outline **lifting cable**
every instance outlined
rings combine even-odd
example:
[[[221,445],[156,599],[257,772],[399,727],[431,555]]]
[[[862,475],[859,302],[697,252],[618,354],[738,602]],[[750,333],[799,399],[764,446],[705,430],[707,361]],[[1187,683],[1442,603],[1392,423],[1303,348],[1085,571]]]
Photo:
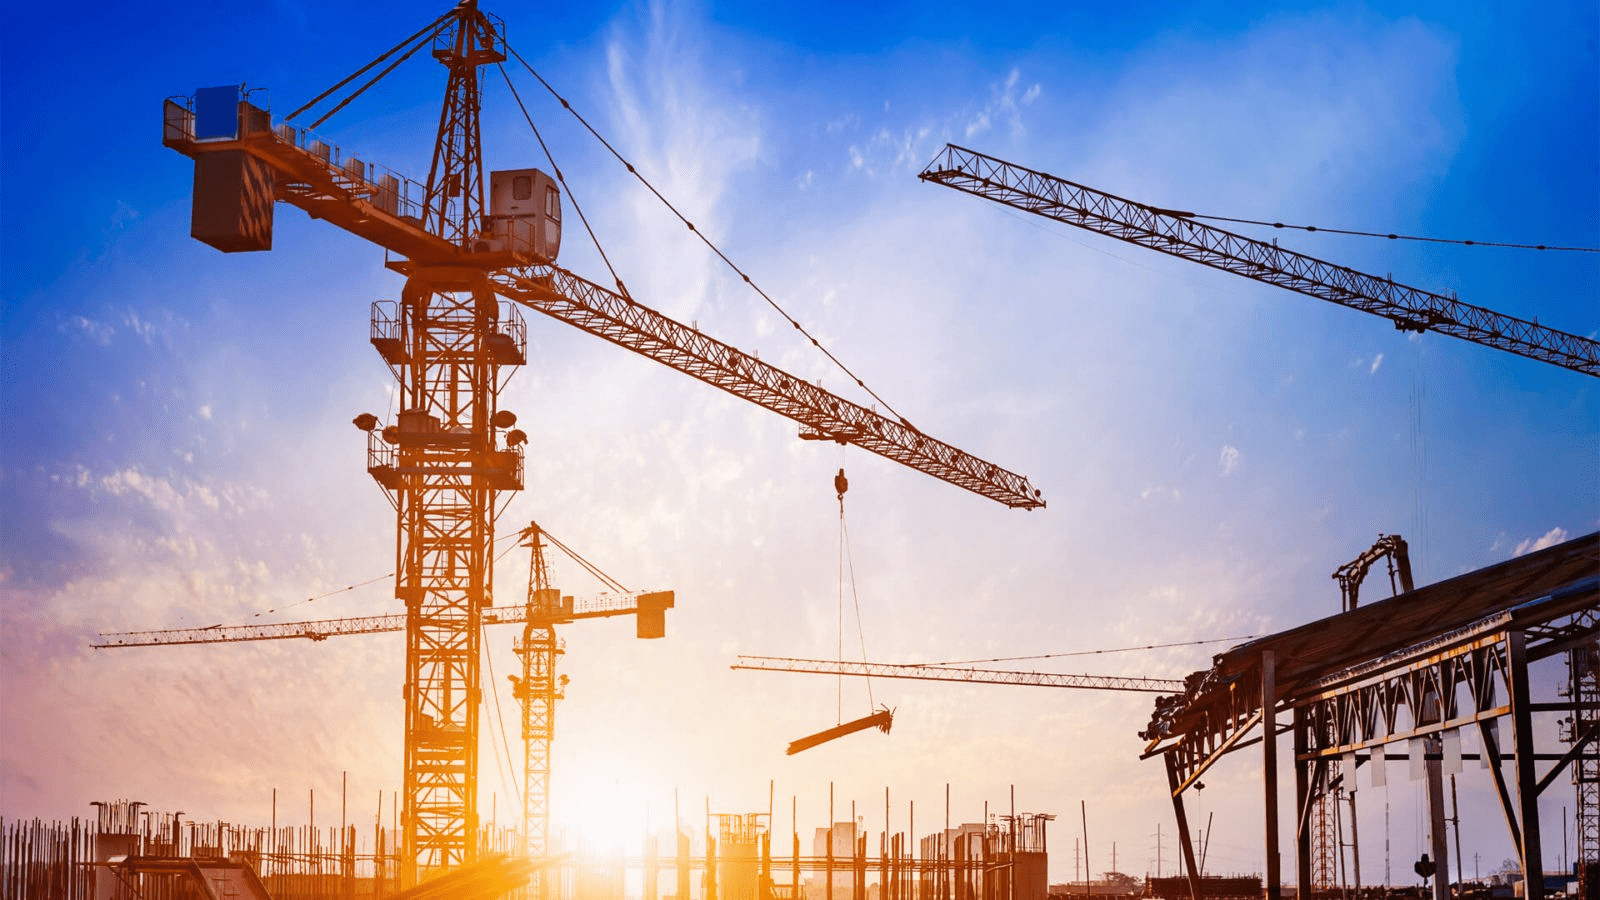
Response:
[[[287,123],[316,105],[398,51],[415,42],[415,46],[307,128],[314,129],[336,113],[411,56],[448,24],[455,15],[455,10],[446,13],[325,91],[283,118]]]
[[[500,733],[500,746],[496,746],[492,738],[490,742],[494,749],[497,763],[503,779],[509,775],[512,796],[522,797],[525,809],[526,797],[517,780],[508,741],[507,733],[504,723],[499,690],[490,689],[489,693],[493,696],[495,713]],[[490,685],[496,684],[492,663],[492,654],[489,650],[489,642],[481,642],[480,647],[488,672]],[[502,762],[500,749],[503,745],[505,754]]]
[[[862,660],[867,660],[858,594],[844,511],[844,496],[848,489],[848,481],[841,466],[834,479],[839,505],[839,571],[838,594],[838,632],[837,651],[840,664],[844,663],[843,648],[844,624],[844,590],[847,573],[855,615]],[[838,677],[836,692],[836,714],[839,722],[843,724],[842,711],[842,687],[845,676],[841,673]],[[868,707],[869,714],[876,709],[871,687],[871,677],[864,677],[869,702]]]
[[[294,607],[365,587],[395,576],[396,572],[390,572],[360,582],[295,601],[281,608],[273,608],[252,614],[252,618],[259,618],[264,615],[269,615],[288,610]],[[517,536],[519,532],[508,532],[495,538],[496,544]],[[503,559],[518,545],[512,544],[495,557],[496,563]]]
[[[908,664],[914,666],[931,668],[991,663],[1034,660],[1124,652],[1181,647],[1227,642],[1239,642],[1254,639],[1261,635],[1240,636],[1143,645],[1104,649],[1030,655]]]
[[[497,64],[496,67],[500,72],[525,119],[550,164],[556,179],[562,186],[592,243],[595,247],[623,298],[632,299],[581,207],[575,194],[567,183],[561,170],[503,65]]]
[[[518,53],[507,42],[507,51],[609,152],[652,194],[720,259],[770,306],[816,347],[844,373],[906,427],[916,430],[911,423],[880,396],[786,311],[742,270],[714,243],[685,216],[608,141]]]
[[[561,551],[586,571],[611,589],[620,593],[632,593],[627,588],[552,536],[548,531],[541,528],[540,532],[544,539],[557,549]]]
[[[1204,214],[1153,207],[1149,207],[1154,211],[1168,216],[1264,226],[1269,226],[1275,229],[1298,230],[1310,233],[1326,233],[1434,243],[1533,250],[1590,253],[1600,253],[1600,247],[1559,246],[1464,239],[1454,239],[1304,225]]]

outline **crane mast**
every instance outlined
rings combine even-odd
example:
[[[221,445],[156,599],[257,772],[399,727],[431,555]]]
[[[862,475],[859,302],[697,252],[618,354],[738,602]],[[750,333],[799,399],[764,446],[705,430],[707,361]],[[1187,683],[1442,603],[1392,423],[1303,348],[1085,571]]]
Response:
[[[513,647],[523,662],[522,676],[510,676],[514,695],[521,704],[525,762],[523,829],[526,856],[533,859],[545,858],[553,848],[549,845],[551,762],[556,701],[562,699],[566,677],[556,675],[556,660],[564,651],[556,634],[556,626],[584,619],[634,616],[638,638],[659,638],[665,636],[665,610],[675,607],[674,591],[620,591],[582,599],[564,595],[551,586],[544,550],[546,539],[579,560],[574,553],[544,532],[537,523],[532,523],[519,534],[522,545],[532,549],[527,598],[523,605],[483,608],[481,625],[524,624],[522,634]],[[102,633],[94,648],[105,649],[299,639],[321,642],[330,637],[407,631],[408,615],[384,615],[249,625]],[[530,873],[532,897],[548,896],[543,868]]]
[[[404,884],[417,884],[427,873],[476,863],[479,825],[477,810],[482,609],[492,605],[494,519],[499,495],[522,487],[520,447],[500,445],[500,431],[516,420],[498,410],[501,364],[522,362],[500,354],[499,301],[482,266],[423,266],[409,274],[401,294],[398,338],[402,353],[385,354],[401,390],[392,474],[377,479],[387,489],[398,516],[395,594],[406,606],[405,760],[403,794]],[[461,247],[484,209],[479,119],[478,67],[505,59],[497,48],[498,32],[471,0],[458,6],[452,25],[439,34],[434,57],[448,69],[448,83],[427,188],[423,229]]]
[[[561,608],[559,592],[550,588],[545,559],[542,531],[535,522],[522,532],[522,543],[530,548],[531,560],[524,631],[515,649],[523,664],[522,677],[513,687],[522,709],[522,734],[525,744],[524,797],[523,817],[525,852],[531,858],[543,858],[549,854],[549,825],[551,762],[556,702],[563,696],[556,674],[556,657],[563,652],[555,633],[555,618]],[[533,893],[534,897],[546,897],[548,884],[544,871],[540,872]]]
[[[948,145],[918,177],[1008,206],[1226,271],[1390,319],[1398,330],[1419,332],[1431,330],[1600,378],[1600,342],[1461,302],[1457,299],[1364,273],[1194,221],[1192,214],[1138,203],[956,145]]]

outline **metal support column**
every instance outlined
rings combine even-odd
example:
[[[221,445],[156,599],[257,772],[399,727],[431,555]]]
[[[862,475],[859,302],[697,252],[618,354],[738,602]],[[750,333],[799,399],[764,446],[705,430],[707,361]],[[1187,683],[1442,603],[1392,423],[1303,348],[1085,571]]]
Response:
[[[1165,754],[1164,759],[1168,776],[1169,790],[1173,803],[1176,823],[1185,871],[1190,884],[1191,900],[1201,900],[1200,878],[1182,796],[1182,792],[1175,759],[1171,754]]]
[[[1431,850],[1436,869],[1433,878],[1433,900],[1450,900],[1450,872],[1444,803],[1441,742],[1437,735],[1431,735],[1423,743],[1427,749],[1426,772],[1431,840]]]
[[[1525,882],[1524,900],[1544,900],[1542,851],[1538,810],[1538,776],[1535,766],[1535,748],[1525,634],[1516,630],[1507,632],[1508,668],[1514,733],[1513,742],[1515,757],[1513,766],[1516,776],[1521,836],[1521,859]]]
[[[1261,698],[1263,737],[1263,777],[1265,798],[1266,900],[1282,900],[1281,879],[1281,866],[1279,850],[1279,821],[1277,767],[1275,653],[1269,650],[1261,654]]]
[[[1293,731],[1295,782],[1295,808],[1297,812],[1296,845],[1296,878],[1298,898],[1311,898],[1313,894],[1312,832],[1321,830],[1323,824],[1320,820],[1328,805],[1320,795],[1327,790],[1327,779],[1323,777],[1312,778],[1313,769],[1320,775],[1325,769],[1325,764],[1306,759],[1309,742],[1309,725],[1304,708],[1296,708],[1293,713]],[[1316,818],[1316,822],[1308,822],[1308,818]]]

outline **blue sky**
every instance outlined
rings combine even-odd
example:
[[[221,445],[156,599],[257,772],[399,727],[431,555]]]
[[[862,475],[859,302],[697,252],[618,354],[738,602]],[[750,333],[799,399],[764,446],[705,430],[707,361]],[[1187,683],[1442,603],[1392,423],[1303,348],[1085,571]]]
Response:
[[[877,810],[883,788],[932,810],[950,781],[962,822],[1016,788],[1021,808],[1063,814],[1085,800],[1100,848],[1118,842],[1124,871],[1154,869],[1156,823],[1172,828],[1158,765],[1136,761],[1149,698],[976,686],[874,682],[874,699],[899,707],[895,729],[785,759],[783,745],[838,718],[833,681],[727,671],[737,653],[833,656],[839,636],[838,519],[831,474],[844,465],[862,627],[845,639],[885,662],[1018,656],[1265,633],[1335,612],[1333,570],[1387,531],[1405,534],[1425,584],[1600,526],[1600,415],[1592,379],[1458,340],[1403,335],[1381,320],[1002,209],[914,177],[948,140],[1141,201],[1217,214],[1482,240],[1600,246],[1600,76],[1595,5],[1190,4],[1149,5],[600,5],[498,10],[514,46],[769,293],[921,429],[1031,478],[1050,508],[1017,513],[863,454],[796,441],[792,424],[555,322],[529,321],[533,356],[502,397],[533,437],[527,486],[500,522],[509,533],[533,518],[630,586],[677,589],[667,641],[644,644],[607,622],[570,627],[556,761],[557,807],[599,795],[659,823],[674,788],[728,812],[764,808],[768,789],[800,798],[802,825],[823,823],[827,784]],[[232,81],[265,87],[280,117],[444,10],[406,1],[352,19],[286,1],[261,11],[206,4],[103,8],[52,40],[42,10],[8,10],[0,63],[0,592],[3,596],[0,815],[69,816],[116,796],[221,819],[265,821],[270,791],[334,790],[349,769],[354,797],[395,788],[400,774],[401,643],[382,635],[311,646],[241,645],[104,653],[86,647],[96,631],[392,611],[383,586],[330,594],[391,570],[394,517],[363,469],[355,413],[389,411],[389,376],[366,342],[368,303],[399,294],[378,250],[283,206],[271,254],[223,255],[187,237],[190,164],[158,143],[162,98]],[[845,384],[519,74],[514,75],[621,275],[642,301],[836,391]],[[1276,235],[1288,246],[1587,336],[1596,328],[1597,257]],[[321,129],[348,151],[424,175],[443,74],[420,58]],[[1261,869],[1256,777],[1244,761],[1219,769],[1201,807],[1230,823],[1212,853],[1231,872]],[[530,135],[496,79],[485,99],[484,141],[491,168],[542,164]],[[1179,677],[1208,663],[1213,645],[1061,661],[1061,670]],[[1511,853],[1486,783],[1463,784],[1463,802],[1482,812],[1462,835],[1488,868]],[[1391,778],[1394,842],[1410,854],[1414,785]],[[604,282],[596,254],[569,229],[563,263]],[[515,602],[526,564],[513,553],[498,570],[499,602]],[[1071,830],[1058,830],[1052,878],[1072,877]],[[492,650],[498,680],[514,666],[509,633]],[[493,774],[484,788],[509,809],[507,780]],[[846,717],[867,704],[861,684],[849,684]],[[566,573],[568,593],[599,590]]]

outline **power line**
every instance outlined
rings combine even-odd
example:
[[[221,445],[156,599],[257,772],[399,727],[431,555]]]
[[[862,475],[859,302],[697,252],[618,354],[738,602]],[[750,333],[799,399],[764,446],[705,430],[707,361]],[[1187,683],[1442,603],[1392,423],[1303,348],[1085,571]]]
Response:
[[[1034,660],[1115,653],[1200,645],[1225,642],[1240,642],[1253,639],[1260,635],[1243,636],[1134,646],[1094,650],[1075,651],[1045,654],[909,664],[924,667],[934,667],[968,665],[986,663]]]
[[[797,331],[808,340],[839,369],[908,428],[914,428],[910,421],[900,414],[795,319],[772,298],[681,212],[647,179],[526,61],[508,44],[507,49],[581,125],[647,189],[732,271]]]
[[[1266,226],[1278,229],[1304,231],[1310,233],[1327,233],[1435,243],[1533,250],[1590,253],[1600,252],[1600,248],[1517,243],[1468,239],[1454,239],[1306,225],[1301,225],[1196,213],[1185,211],[1163,209],[1151,207],[1156,211],[1170,216]]]

